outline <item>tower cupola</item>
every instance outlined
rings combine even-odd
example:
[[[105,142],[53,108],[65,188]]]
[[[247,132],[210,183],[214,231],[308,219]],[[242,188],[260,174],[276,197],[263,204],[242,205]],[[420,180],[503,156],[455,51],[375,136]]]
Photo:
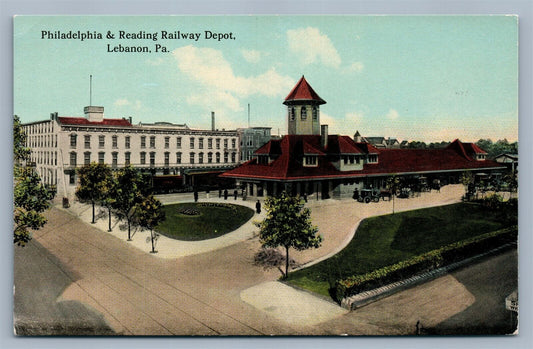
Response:
[[[326,103],[313,89],[308,83],[303,75],[296,85],[285,99],[283,103],[287,106],[288,130],[288,134],[309,135],[320,135],[320,113],[319,106]]]

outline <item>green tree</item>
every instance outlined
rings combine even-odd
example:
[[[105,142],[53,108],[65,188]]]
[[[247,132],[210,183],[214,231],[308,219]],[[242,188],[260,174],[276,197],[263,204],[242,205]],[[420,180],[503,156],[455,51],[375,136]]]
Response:
[[[102,200],[103,190],[103,186],[107,178],[111,176],[111,170],[106,164],[94,163],[85,165],[77,170],[79,178],[79,183],[75,193],[77,198],[81,201],[90,203],[92,206],[92,223],[95,224],[95,204]]]
[[[30,230],[37,230],[41,228],[46,224],[47,220],[42,214],[45,210],[49,208],[52,195],[42,183],[38,174],[34,168],[27,165],[31,153],[30,149],[25,146],[26,142],[26,135],[23,130],[18,117],[14,116],[13,132],[14,140],[14,243],[20,246],[23,246],[32,239]]]
[[[107,209],[108,213],[108,232],[112,232],[112,212],[113,206],[116,200],[117,181],[115,173],[111,172],[110,176],[106,177],[102,184],[101,189],[101,199],[100,204]]]
[[[274,248],[281,246],[285,248],[285,272],[283,277],[287,279],[289,266],[289,250],[291,247],[297,250],[302,250],[319,247],[322,241],[322,237],[318,234],[318,227],[311,225],[310,214],[310,210],[304,206],[304,201],[297,197],[289,196],[286,192],[282,192],[278,197],[268,197],[265,201],[265,207],[267,214],[266,218],[261,222],[256,224],[260,229],[259,236],[263,247],[270,247]]]
[[[137,205],[142,202],[144,197],[142,191],[143,186],[145,184],[140,173],[129,165],[117,172],[116,179],[116,188],[114,191],[114,201],[112,204],[112,208],[114,209],[119,220],[126,221],[128,230],[128,241],[131,241],[131,230],[132,224],[136,224],[134,218]]]
[[[161,202],[152,195],[148,195],[142,202],[137,205],[136,214],[136,219],[139,226],[145,229],[150,230],[150,238],[152,246],[152,250],[151,253],[156,253],[155,248],[155,241],[157,240],[158,234],[154,232],[154,228],[156,227],[165,220],[165,214],[162,208]]]

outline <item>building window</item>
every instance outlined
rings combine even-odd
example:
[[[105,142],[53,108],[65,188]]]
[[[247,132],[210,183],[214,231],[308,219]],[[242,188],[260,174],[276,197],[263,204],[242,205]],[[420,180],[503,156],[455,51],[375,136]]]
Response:
[[[77,164],[77,153],[75,152],[71,152],[70,155],[70,166],[75,167]]]
[[[164,142],[164,146],[167,150],[169,148],[170,138],[171,137],[165,137]]]
[[[141,152],[140,155],[140,163],[141,165],[145,165],[146,163],[146,154],[145,152]]]
[[[306,120],[307,118],[307,108],[304,106],[302,106],[301,109],[301,120]]]
[[[220,140],[218,137],[216,140],[216,149],[220,149]]]
[[[257,158],[258,164],[264,165],[268,165],[268,155],[259,155]]]
[[[228,152],[224,152],[224,163],[228,163],[228,160],[229,156]]]
[[[103,152],[99,152],[98,157],[99,164],[104,164],[105,160],[105,153]]]
[[[248,136],[247,139],[247,146],[253,146],[253,136]]]
[[[164,162],[165,166],[169,166],[170,154],[169,152],[165,152],[164,155]]]
[[[156,139],[155,138],[157,137],[153,136],[150,136],[150,148],[155,148]]]
[[[204,153],[202,152],[199,153],[199,159],[198,161],[201,165],[203,162],[203,157]]]
[[[213,156],[212,152],[209,152],[207,157],[208,159],[208,163],[212,163],[213,158],[212,154]]]
[[[178,149],[180,149],[182,146],[181,141],[182,143],[182,139],[181,137],[177,137],[176,140],[176,144]]]
[[[141,143],[140,147],[142,148],[146,148],[146,136],[141,136],[140,143]]]
[[[131,161],[131,153],[129,152],[125,152],[125,163],[126,167],[128,165],[130,165]]]
[[[182,154],[181,152],[177,152],[176,155],[176,162],[177,164],[181,164],[181,160]]]
[[[117,167],[118,165],[118,154],[117,152],[113,152],[112,155],[112,167]]]
[[[90,141],[91,136],[89,135],[85,135],[84,138],[84,145],[85,149],[89,149],[91,148]]]
[[[220,154],[218,151],[216,154],[216,163],[220,163]]]
[[[69,184],[72,185],[76,184],[75,172],[73,171],[69,173]]]
[[[199,149],[203,149],[203,144],[204,138],[199,138]]]
[[[76,148],[77,144],[77,135],[75,134],[71,134],[70,137],[70,147],[72,148]]]
[[[194,137],[191,137],[190,140],[190,149],[194,149],[195,145],[195,141]]]
[[[314,106],[312,110],[312,116],[313,120],[316,120],[314,121],[318,120],[318,107],[316,106]]]
[[[236,140],[234,137],[232,140],[232,149],[235,149],[236,147]]]
[[[112,148],[116,149],[117,147],[118,149],[118,136],[114,135],[112,137]]]
[[[89,152],[85,152],[84,155],[84,163],[85,165],[89,165],[91,161],[91,153]]]
[[[236,162],[236,153],[234,152],[232,152],[231,157],[231,162],[234,163]]]
[[[195,163],[195,153],[191,152],[190,155],[190,163],[193,164]]]
[[[130,148],[130,136],[125,136],[125,148],[128,149]]]
[[[212,138],[208,138],[208,149],[212,149],[213,141],[212,143]]]
[[[378,161],[378,156],[376,155],[369,155],[368,158],[369,163],[377,163]]]
[[[99,148],[104,148],[105,146],[105,137],[104,135],[100,135],[99,138]]]
[[[153,167],[155,166],[155,152],[150,152],[150,166]]]
[[[289,109],[288,107],[289,119],[290,121],[294,121],[295,119],[295,109],[294,107],[290,107]]]
[[[228,139],[224,139],[224,149],[227,149],[228,147]]]
[[[57,152],[55,152],[54,161],[54,165],[58,166],[57,165]]]

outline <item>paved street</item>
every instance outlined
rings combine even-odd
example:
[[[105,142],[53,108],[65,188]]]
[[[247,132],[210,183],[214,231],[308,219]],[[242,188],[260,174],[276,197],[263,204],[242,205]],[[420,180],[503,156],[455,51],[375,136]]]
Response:
[[[212,251],[171,259],[155,255],[85,222],[76,214],[56,208],[48,212],[49,223],[34,235],[35,244],[25,249],[16,247],[15,270],[15,321],[22,326],[31,323],[31,333],[47,333],[51,323],[69,323],[71,328],[94,328],[94,333],[105,334],[111,329],[117,334],[132,335],[266,335],[413,334],[416,321],[420,320],[425,329],[438,333],[464,328],[468,324],[479,323],[489,327],[493,321],[503,326],[512,318],[501,312],[502,301],[516,286],[516,251],[510,251],[477,264],[347,313],[329,301],[311,310],[339,309],[337,314],[314,313],[320,320],[286,322],[278,316],[289,307],[299,316],[305,316],[306,307],[297,305],[305,297],[297,294],[285,298],[286,291],[274,281],[280,276],[277,270],[266,271],[253,264],[253,256],[261,246],[256,238],[248,238],[228,246],[217,246]],[[294,255],[298,262],[307,262],[333,253],[352,235],[360,217],[389,211],[391,203],[369,204],[330,200],[312,205],[314,220],[329,243],[318,249]],[[445,203],[456,200],[456,192],[431,193],[431,204],[428,197],[397,201],[398,209],[411,209],[421,205]],[[252,301],[246,297],[251,294],[259,297]],[[278,300],[269,305],[269,298]]]

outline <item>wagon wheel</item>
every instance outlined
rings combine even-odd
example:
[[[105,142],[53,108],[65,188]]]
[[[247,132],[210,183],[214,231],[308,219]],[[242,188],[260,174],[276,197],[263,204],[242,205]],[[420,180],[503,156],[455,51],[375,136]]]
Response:
[[[380,197],[378,196],[374,196],[372,199],[372,201],[377,202],[381,201],[380,200]]]
[[[365,197],[364,202],[366,203],[370,203],[371,199],[370,197]]]
[[[363,199],[360,195],[357,199],[357,201],[362,203],[363,201]]]

